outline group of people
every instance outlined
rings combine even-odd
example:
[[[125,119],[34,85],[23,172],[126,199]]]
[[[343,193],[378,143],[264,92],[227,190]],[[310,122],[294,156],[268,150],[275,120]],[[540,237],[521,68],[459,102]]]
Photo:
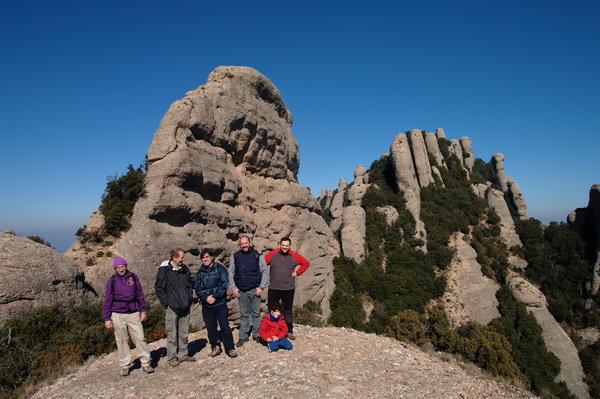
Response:
[[[174,368],[183,362],[195,362],[195,358],[188,353],[188,337],[194,289],[202,307],[202,315],[207,331],[211,350],[208,356],[215,357],[222,353],[221,343],[228,357],[234,358],[238,356],[236,349],[252,339],[268,347],[269,352],[276,351],[281,348],[291,350],[293,346],[290,340],[294,340],[292,311],[297,277],[306,271],[310,264],[308,260],[291,250],[291,241],[288,236],[279,240],[279,248],[264,255],[255,250],[249,237],[243,235],[239,240],[240,249],[231,256],[228,269],[217,261],[212,250],[204,249],[200,254],[202,264],[193,281],[189,268],[184,264],[185,251],[179,247],[170,251],[170,259],[161,264],[157,271],[155,290],[160,303],[166,308],[165,327],[167,334],[167,363]],[[128,263],[124,258],[118,257],[113,260],[114,275],[107,282],[103,313],[106,328],[114,330],[121,376],[128,376],[131,364],[131,352],[128,342],[129,334],[140,356],[142,371],[153,374],[150,353],[144,336],[142,324],[146,319],[147,306],[139,279],[136,275],[127,269]],[[228,319],[227,293],[229,289],[238,300],[240,311],[239,339],[235,345]],[[267,300],[269,313],[260,321],[261,295],[269,287]]]

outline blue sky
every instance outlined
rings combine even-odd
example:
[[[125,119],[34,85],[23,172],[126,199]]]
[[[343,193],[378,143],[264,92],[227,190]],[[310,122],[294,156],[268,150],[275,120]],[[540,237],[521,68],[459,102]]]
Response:
[[[322,187],[336,188],[340,177],[352,181],[356,164],[368,166],[388,150],[396,133],[414,129],[433,131],[442,126],[449,138],[471,137],[476,157],[488,161],[495,152],[506,154],[505,171],[518,182],[529,204],[530,215],[546,223],[552,220],[563,221],[572,209],[587,206],[589,187],[600,182],[598,155],[600,143],[600,1],[416,1],[321,2],[241,1],[217,2],[193,1],[27,1],[3,0],[0,15],[0,231],[11,228],[19,235],[40,235],[63,252],[74,239],[73,234],[99,205],[107,176],[124,173],[128,164],[139,165],[143,160],[159,122],[171,104],[205,82],[209,73],[219,65],[243,65],[258,69],[278,87],[294,118],[293,132],[300,146],[301,162],[299,180],[318,196]]]

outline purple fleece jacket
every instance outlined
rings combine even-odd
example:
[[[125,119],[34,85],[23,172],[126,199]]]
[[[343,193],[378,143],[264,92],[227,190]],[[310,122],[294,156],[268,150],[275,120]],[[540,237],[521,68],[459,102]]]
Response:
[[[132,313],[136,311],[146,312],[147,307],[144,295],[139,278],[127,269],[126,275],[122,277],[117,274],[115,276],[114,290],[113,292],[112,275],[109,279],[106,285],[106,292],[103,310],[103,315],[104,321],[110,321],[112,312],[121,313]],[[127,301],[131,301],[130,303],[124,302],[118,302],[114,300]]]

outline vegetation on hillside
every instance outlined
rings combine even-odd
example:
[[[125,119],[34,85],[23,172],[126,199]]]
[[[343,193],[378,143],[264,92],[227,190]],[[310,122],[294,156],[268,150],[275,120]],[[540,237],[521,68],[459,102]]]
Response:
[[[525,272],[528,278],[540,287],[547,299],[549,309],[557,321],[567,324],[571,327],[580,329],[588,327],[600,328],[600,298],[596,296],[590,296],[589,289],[594,266],[586,257],[586,249],[581,236],[571,230],[569,226],[564,223],[551,222],[548,226],[543,226],[539,220],[531,219],[516,222],[517,230],[523,243],[524,250],[523,255],[529,264]],[[581,350],[580,356],[592,398],[600,398],[600,342]],[[572,336],[576,343],[579,337]]]
[[[54,305],[31,311],[21,316],[10,319],[0,330],[0,398],[16,398],[29,396],[36,383],[55,379],[62,375],[73,366],[80,365],[88,358],[113,351],[116,347],[113,331],[105,328],[102,318],[102,302],[96,302],[76,306]],[[147,321],[144,323],[145,335],[149,342],[167,337],[164,328],[164,308],[158,305],[149,309]]]
[[[416,231],[414,219],[406,209],[404,198],[396,186],[393,168],[386,156],[374,162],[369,170],[370,185],[361,203],[366,213],[366,258],[360,263],[342,256],[334,260],[334,272],[336,287],[331,299],[331,324],[384,334],[421,345],[432,345],[438,350],[454,353],[472,361],[492,374],[508,378],[528,387],[535,393],[563,398],[572,397],[565,386],[553,381],[560,371],[560,362],[545,346],[541,328],[532,314],[527,311],[524,305],[516,301],[505,284],[509,266],[509,251],[500,239],[500,218],[472,189],[472,184],[491,182],[493,188],[500,188],[491,164],[477,159],[469,179],[458,158],[449,151],[448,141],[440,139],[439,143],[447,168],[439,167],[443,182],[439,181],[421,189],[421,219],[426,227],[427,253],[420,249],[426,242]],[[483,273],[502,285],[497,294],[501,316],[485,326],[473,322],[453,330],[442,308],[431,306],[445,291],[444,273],[454,254],[448,245],[451,236],[460,231],[475,250]],[[549,296],[552,311],[571,310],[561,320],[582,316],[582,288],[589,265],[564,252],[579,248],[572,237],[568,238],[550,225],[547,238],[552,241],[551,261],[557,269],[546,276],[547,265],[534,266],[526,272],[531,279],[536,274],[543,281],[559,282],[564,277],[568,289],[554,298]],[[377,207],[393,206],[401,216],[391,227],[387,222]],[[528,258],[540,252],[526,250]],[[571,268],[568,276],[563,272]],[[519,253],[518,248],[513,248],[514,253]]]
[[[130,164],[126,173],[120,176],[117,174],[107,177],[107,182],[104,194],[102,196],[102,201],[99,209],[104,217],[104,223],[100,229],[89,229],[85,226],[77,231],[76,235],[80,237],[83,244],[89,241],[100,243],[108,236],[119,237],[121,233],[126,231],[131,227],[130,220],[135,204],[140,197],[144,195],[144,182],[146,165],[142,164],[136,169]]]

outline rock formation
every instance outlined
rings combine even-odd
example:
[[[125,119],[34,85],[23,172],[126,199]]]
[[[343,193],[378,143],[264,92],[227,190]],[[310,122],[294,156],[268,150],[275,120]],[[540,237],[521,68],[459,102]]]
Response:
[[[420,232],[424,230],[420,218],[420,211],[421,203],[419,182],[417,177],[409,143],[407,135],[403,133],[398,133],[395,137],[390,149],[390,156],[394,170],[398,187],[403,192],[406,202],[406,206],[408,210],[413,216],[417,224],[417,231]]]
[[[331,220],[329,226],[334,232],[340,229],[342,224],[343,209],[344,205],[346,193],[347,183],[343,178],[339,180],[338,187],[337,191],[332,195],[330,208]]]
[[[600,288],[600,184],[595,184],[590,189],[589,196],[589,200],[587,208],[579,208],[573,211],[568,215],[567,222],[577,232],[582,236],[588,247],[588,256],[594,265],[590,293],[597,296]]]
[[[560,359],[562,365],[560,374],[556,377],[558,381],[564,381],[570,391],[576,396],[581,399],[589,398],[588,388],[584,382],[584,375],[577,349],[570,338],[548,310],[547,301],[543,293],[530,282],[513,271],[524,268],[528,265],[524,260],[515,256],[510,256],[509,261],[513,269],[509,273],[507,279],[508,285],[515,298],[524,304],[529,311],[533,314],[542,329],[542,333],[548,349]],[[501,221],[501,238],[506,244],[508,248],[523,245],[515,231],[514,224],[509,212],[505,201],[499,201],[500,191],[491,189],[488,198],[489,206],[495,209]]]
[[[460,138],[460,143],[462,150],[464,158],[464,166],[470,173],[473,169],[475,160],[475,156],[473,148],[471,139],[465,136]]]
[[[504,154],[498,153],[492,157],[491,162],[497,175],[503,193],[507,194],[512,206],[517,210],[518,214],[521,219],[528,219],[528,213],[526,201],[519,186],[513,179],[508,176],[504,170],[504,161],[505,157]]]
[[[447,282],[447,289],[441,300],[448,316],[453,325],[461,325],[469,321],[475,321],[484,325],[500,315],[497,308],[498,302],[495,295],[500,286],[495,282],[484,276],[476,259],[477,255],[474,249],[463,240],[464,234],[456,233],[452,238],[449,246],[454,249],[456,254],[446,274]]]
[[[139,276],[146,291],[152,296],[157,266],[168,257],[171,248],[180,247],[188,252],[186,262],[195,273],[200,263],[197,257],[202,248],[213,248],[218,260],[227,265],[232,254],[238,249],[237,242],[242,235],[250,235],[257,249],[265,251],[277,247],[277,241],[284,236],[291,237],[293,250],[303,254],[312,264],[298,284],[296,301],[299,306],[309,299],[322,303],[326,317],[329,311],[328,300],[333,288],[332,259],[339,251],[339,245],[320,214],[319,205],[308,189],[298,184],[297,175],[300,163],[297,143],[291,132],[292,117],[276,87],[265,77],[254,69],[245,67],[218,67],[208,77],[206,84],[187,93],[184,98],[173,103],[161,122],[148,151],[148,169],[146,177],[146,195],[137,201],[131,221],[132,227],[115,245],[114,254],[125,257]],[[94,286],[101,292],[102,281],[95,281]]]
[[[410,132],[409,136],[411,140],[411,150],[420,189],[426,187],[430,184],[434,183],[432,172],[424,139],[421,130],[415,129]]]
[[[0,236],[0,326],[4,324],[8,319],[37,308],[57,303],[68,304],[78,304],[85,300],[97,300],[98,296],[93,293],[85,282],[84,273],[78,264],[65,256],[57,253],[54,249],[26,238],[17,236],[4,231]]]
[[[438,137],[433,133],[429,132],[425,134],[425,141],[427,148],[428,153],[432,155],[437,165],[430,165],[433,167],[446,167],[445,161],[440,150],[438,142]]]

